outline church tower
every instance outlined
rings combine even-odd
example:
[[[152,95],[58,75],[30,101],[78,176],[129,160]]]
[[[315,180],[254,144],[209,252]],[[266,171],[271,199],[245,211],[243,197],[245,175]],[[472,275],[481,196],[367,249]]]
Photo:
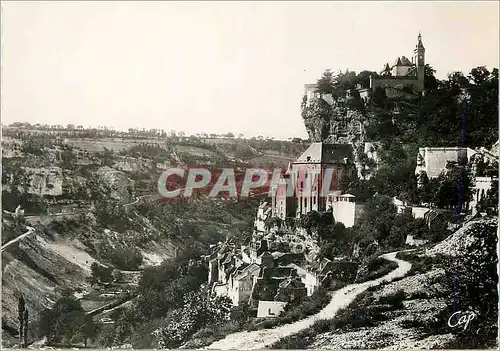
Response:
[[[414,50],[414,63],[416,64],[418,84],[418,88],[419,92],[424,90],[425,70],[425,49],[422,43],[422,40],[420,32],[418,36],[418,41],[416,46]]]

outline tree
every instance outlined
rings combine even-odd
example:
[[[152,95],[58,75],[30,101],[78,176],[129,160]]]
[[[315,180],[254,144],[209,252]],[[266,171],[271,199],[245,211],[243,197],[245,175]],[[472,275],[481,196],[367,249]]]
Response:
[[[472,349],[484,349],[493,347],[497,343],[498,329],[498,292],[497,288],[498,280],[497,268],[498,264],[497,247],[497,223],[478,222],[470,229],[467,248],[456,257],[445,258],[446,283],[452,293],[451,299],[455,302],[443,312],[443,319],[448,319],[453,312],[452,307],[457,311],[473,311],[476,315],[474,322],[470,324],[466,331],[460,328],[455,328],[450,331],[457,336],[456,344],[461,347]]]
[[[158,328],[154,333],[160,348],[174,348],[180,345],[198,330],[210,326],[218,326],[229,321],[231,311],[232,303],[230,299],[226,297],[217,297],[209,296],[206,290],[200,288],[200,290],[189,293],[184,298],[184,307],[171,311],[166,318],[167,322],[165,326]]]
[[[385,108],[387,104],[387,97],[385,89],[380,87],[376,87],[373,93],[373,95],[370,101],[373,106],[380,108]]]
[[[112,167],[112,166],[114,162],[114,153],[112,149],[107,149],[109,148],[104,147],[104,151],[102,152],[101,157],[103,165],[110,167]]]
[[[87,347],[88,339],[93,339],[98,333],[99,329],[98,324],[94,323],[93,319],[91,315],[85,315],[83,323],[83,325],[81,328],[81,332],[80,332],[84,339],[84,343],[85,347]]]
[[[379,75],[375,72],[364,70],[359,73],[356,78],[356,82],[361,85],[362,88],[369,88],[370,86],[370,77],[377,78],[378,76]]]
[[[393,203],[391,197],[382,195],[376,195],[367,202],[363,216],[359,221],[364,224],[374,232],[375,239],[382,243],[389,235],[395,218],[397,213],[397,209]]]
[[[67,169],[72,170],[76,167],[76,157],[72,151],[68,150],[64,150],[61,155],[62,165],[61,165],[63,169]]]
[[[478,212],[485,212],[489,215],[496,216],[498,215],[499,193],[498,179],[493,179],[492,186],[487,192],[485,197],[480,200],[478,204]]]
[[[54,305],[51,309],[45,310],[42,313],[39,324],[40,329],[47,338],[49,342],[53,341],[58,342],[65,338],[71,338],[81,329],[85,315],[85,313],[78,300],[72,295],[70,291],[63,291],[62,296]]]
[[[27,311],[25,305],[25,301],[23,295],[21,294],[18,300],[18,308],[19,328],[19,338],[20,344],[24,347],[26,347],[24,340],[25,340],[25,332],[26,334],[25,325],[25,312]]]
[[[424,89],[427,90],[434,90],[438,88],[438,82],[434,75],[436,71],[428,64],[426,64],[424,68],[424,73],[425,77],[424,84]]]
[[[101,283],[107,284],[112,282],[113,280],[113,269],[112,267],[108,267],[101,265],[96,262],[93,262],[91,266],[91,276],[90,280],[92,284]]]
[[[439,177],[438,176],[439,185],[433,198],[433,202],[437,207],[444,208],[457,208],[457,211],[461,211],[472,198],[472,177],[468,166],[454,163],[448,163],[446,172]]]
[[[333,74],[330,69],[327,69],[323,74],[321,78],[317,81],[316,90],[322,97],[325,94],[332,94],[334,89],[333,80]]]

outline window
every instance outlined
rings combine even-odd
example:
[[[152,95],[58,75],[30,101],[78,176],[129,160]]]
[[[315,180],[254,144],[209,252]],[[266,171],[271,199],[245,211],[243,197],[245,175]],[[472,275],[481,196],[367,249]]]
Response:
[[[307,156],[306,160],[309,161],[311,160],[311,157],[309,156]]]

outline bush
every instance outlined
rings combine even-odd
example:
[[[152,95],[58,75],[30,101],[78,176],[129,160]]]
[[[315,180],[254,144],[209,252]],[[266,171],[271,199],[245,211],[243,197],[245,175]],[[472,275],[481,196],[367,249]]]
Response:
[[[112,267],[108,267],[101,265],[96,262],[94,262],[91,266],[91,273],[90,282],[91,284],[102,283],[106,284],[110,283],[114,280],[113,277],[113,269]]]
[[[333,323],[332,320],[327,319],[323,319],[315,322],[311,328],[318,334],[327,332],[331,330],[332,328]]]
[[[387,274],[397,268],[398,264],[392,261],[387,260],[381,257],[373,257],[368,260],[358,271],[355,282],[357,283],[361,283],[379,278]]]
[[[204,328],[195,333],[193,336],[194,339],[198,338],[201,339],[211,337],[215,334],[215,332],[212,328],[208,327],[206,328]]]
[[[140,251],[133,247],[119,246],[112,250],[109,254],[109,259],[114,265],[120,269],[125,270],[137,270],[141,265],[143,261],[143,257]]]
[[[403,252],[397,252],[396,258],[410,262],[413,265],[407,275],[409,276],[424,273],[431,270],[434,266],[438,265],[442,265],[445,261],[445,259],[442,255],[438,255],[434,257]]]
[[[395,308],[403,308],[403,302],[405,299],[405,294],[404,290],[401,289],[397,291],[385,296],[380,297],[378,301],[379,304],[388,304],[394,307]]]

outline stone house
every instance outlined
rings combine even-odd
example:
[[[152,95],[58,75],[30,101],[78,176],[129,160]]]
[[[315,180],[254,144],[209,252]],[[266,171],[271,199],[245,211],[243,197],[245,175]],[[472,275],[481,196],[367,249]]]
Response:
[[[478,163],[483,162],[489,165],[495,165],[498,161],[498,156],[484,148],[474,149],[459,147],[434,147],[432,148],[427,147],[420,148],[417,157],[417,166],[414,173],[418,176],[418,187],[423,186],[423,181],[426,176],[429,179],[438,177],[441,173],[445,172],[448,162],[456,162],[460,164],[470,164],[473,175],[473,180],[474,186],[472,199],[468,205],[468,209],[472,210],[472,215],[477,212],[477,206],[480,200],[485,197],[494,182],[498,182],[498,179],[493,177],[483,177],[478,171]]]
[[[315,291],[317,286],[317,282],[316,275],[304,268],[293,263],[290,264],[286,266],[295,269],[299,278],[300,278],[306,289],[307,296],[311,296],[314,292]]]
[[[383,70],[378,78],[374,78],[370,77],[370,87],[373,93],[377,87],[385,89],[388,97],[392,97],[403,96],[407,98],[413,98],[412,93],[419,93],[424,90],[425,74],[425,49],[422,42],[421,34],[419,33],[414,51],[413,56],[411,61],[404,56],[396,58],[392,65],[386,64]]]
[[[287,302],[288,303],[292,302],[296,300],[301,300],[307,296],[307,289],[305,285],[297,275],[287,277],[279,284],[278,289],[274,298],[275,301]]]
[[[266,229],[266,221],[271,214],[271,207],[269,207],[267,202],[261,202],[258,209],[256,218],[254,222],[254,230],[261,233],[264,233]]]
[[[475,150],[469,148],[457,147],[425,147],[419,149],[417,157],[417,166],[415,170],[415,174],[419,179],[421,185],[421,179],[424,172],[428,179],[437,178],[441,173],[445,171],[448,162],[456,162],[466,164],[476,152]]]
[[[342,179],[352,176],[356,170],[353,146],[349,144],[330,144],[322,142],[311,143],[307,150],[293,163],[285,175],[284,180],[280,180],[278,187],[272,188],[272,215],[285,219],[287,215],[297,218],[312,211],[325,211],[327,207],[327,199],[326,194],[340,189]]]
[[[243,264],[233,272],[229,278],[228,291],[228,296],[231,300],[235,306],[237,306],[242,303],[247,303],[251,297],[253,286],[254,281],[254,277],[258,277],[260,273],[260,265],[253,263],[251,264]]]
[[[398,57],[394,60],[392,64],[386,63],[382,71],[380,72],[379,77],[370,77],[369,87],[365,86],[357,85],[356,89],[362,100],[367,101],[377,88],[383,88],[389,98],[402,96],[409,99],[416,98],[418,93],[424,91],[425,75],[425,49],[422,42],[421,34],[419,33],[414,51],[411,60],[404,56]],[[320,96],[316,89],[316,84],[305,84],[305,95],[309,101]],[[331,106],[331,96],[323,96],[323,97]],[[347,100],[353,92],[347,92],[346,98]]]

